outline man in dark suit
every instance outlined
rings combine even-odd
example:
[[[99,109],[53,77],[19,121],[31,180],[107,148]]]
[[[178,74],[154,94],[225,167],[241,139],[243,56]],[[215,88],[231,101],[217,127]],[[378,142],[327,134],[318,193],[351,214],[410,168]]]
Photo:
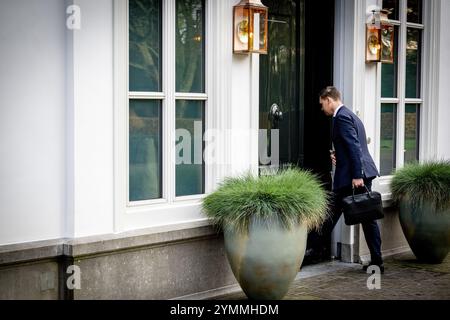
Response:
[[[335,150],[331,150],[331,159],[335,169],[333,185],[333,205],[331,217],[327,220],[322,229],[324,233],[331,232],[338,221],[342,213],[342,209],[341,202],[343,198],[352,194],[355,187],[355,194],[366,192],[365,186],[371,191],[372,180],[380,175],[368,150],[367,141],[364,125],[360,119],[349,109],[342,104],[340,91],[333,87],[326,87],[320,94],[320,102],[322,106],[322,111],[328,116],[333,116],[332,135],[332,139]],[[376,221],[370,221],[362,225],[367,244],[371,255],[371,261],[369,265],[377,265],[383,273],[384,269],[381,251],[381,238],[379,228]],[[367,270],[367,265],[363,270]]]

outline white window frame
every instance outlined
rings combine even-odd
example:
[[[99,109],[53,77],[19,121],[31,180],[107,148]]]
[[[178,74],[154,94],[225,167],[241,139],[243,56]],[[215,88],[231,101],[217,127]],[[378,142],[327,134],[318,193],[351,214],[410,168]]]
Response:
[[[428,68],[429,62],[433,59],[431,47],[427,45],[430,37],[430,25],[433,21],[432,17],[436,15],[435,10],[430,10],[430,1],[423,0],[422,17],[422,24],[419,24],[407,22],[407,0],[399,0],[399,20],[389,20],[392,24],[399,27],[398,42],[398,59],[397,82],[397,98],[381,98],[382,68],[381,62],[377,69],[377,90],[376,131],[375,160],[379,169],[381,170],[380,150],[381,140],[381,108],[382,104],[396,104],[397,127],[396,134],[396,169],[400,169],[404,166],[405,144],[404,136],[405,134],[405,112],[406,104],[419,104],[420,118],[419,130],[417,139],[419,140],[419,161],[423,161],[427,153],[432,146],[426,146],[425,139],[431,130],[429,119],[433,118],[435,113],[429,104],[429,93],[424,90],[425,83],[429,81],[428,76],[430,71]],[[410,27],[422,30],[421,64],[420,85],[420,99],[406,98],[406,52],[407,30]],[[393,176],[389,175],[379,177],[377,182],[378,186],[377,189],[383,194],[383,198],[387,200],[391,199],[390,186]],[[378,0],[378,6],[382,9],[382,0]]]
[[[214,1],[205,0],[205,93],[175,93],[175,38],[176,0],[162,0],[162,55],[163,59],[162,68],[162,92],[128,92],[128,77],[129,51],[128,28],[128,0],[114,0],[114,193],[115,199],[114,208],[115,232],[158,226],[165,226],[188,222],[195,222],[208,220],[201,214],[201,201],[214,187],[216,183],[214,164],[205,163],[204,178],[205,194],[179,197],[175,197],[175,110],[176,100],[183,99],[204,101],[204,112],[205,130],[213,128],[215,113],[209,102],[213,100],[212,65],[213,54],[211,36],[213,32],[211,19]],[[163,138],[162,151],[162,199],[128,202],[128,170],[129,166],[128,157],[128,124],[129,99],[156,99],[162,101],[162,134]]]

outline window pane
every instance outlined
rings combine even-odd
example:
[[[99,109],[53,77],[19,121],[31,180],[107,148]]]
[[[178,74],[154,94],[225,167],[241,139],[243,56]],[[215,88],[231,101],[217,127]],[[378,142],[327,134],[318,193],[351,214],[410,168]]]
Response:
[[[162,197],[161,190],[162,154],[161,150],[162,146],[161,135],[162,120],[161,113],[161,102],[158,100],[130,100],[129,113],[129,197],[130,201],[134,201],[154,199]]]
[[[204,175],[203,152],[204,112],[203,101],[197,101],[177,100],[176,107],[176,196],[196,195],[204,193]]]
[[[417,104],[406,104],[405,123],[405,163],[415,162],[413,161],[419,160],[419,149],[418,145],[419,141],[419,118],[420,120],[419,105]]]
[[[398,40],[399,28],[395,26],[394,39],[394,64],[384,63],[382,65],[381,96],[384,98],[397,98],[398,62]]]
[[[396,167],[396,109],[397,109],[395,104],[382,104],[381,109],[381,133],[380,156],[380,174],[383,176],[390,175]]]
[[[422,30],[409,28],[407,30],[407,38],[406,61],[406,98],[420,98],[420,91],[421,63],[421,48],[422,44],[421,41],[422,34]]]
[[[161,33],[161,0],[129,0],[129,91],[136,91],[161,92]]]
[[[421,24],[422,22],[422,0],[408,0],[407,19],[408,22],[417,23]]]
[[[177,16],[176,23],[176,92],[204,93],[204,14],[204,9],[203,0],[176,0],[176,12]]]
[[[383,8],[384,10],[388,10],[390,13],[388,16],[389,19],[394,20],[399,20],[399,0],[383,0]]]

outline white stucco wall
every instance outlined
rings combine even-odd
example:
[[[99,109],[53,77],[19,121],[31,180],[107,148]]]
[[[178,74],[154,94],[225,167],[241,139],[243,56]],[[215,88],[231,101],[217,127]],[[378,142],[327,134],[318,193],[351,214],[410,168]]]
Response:
[[[0,244],[7,244],[66,237],[78,237],[113,232],[113,62],[113,23],[112,0],[80,1],[42,0],[38,1],[20,0],[1,0],[0,5],[0,224]],[[72,31],[66,28],[66,7],[71,4],[79,5],[81,12],[81,29]]]
[[[64,86],[65,60],[64,28],[65,22],[63,0],[42,0],[38,1],[20,0],[0,0],[0,244],[5,244],[63,237],[64,223],[65,191],[64,139],[65,115],[65,90]]]

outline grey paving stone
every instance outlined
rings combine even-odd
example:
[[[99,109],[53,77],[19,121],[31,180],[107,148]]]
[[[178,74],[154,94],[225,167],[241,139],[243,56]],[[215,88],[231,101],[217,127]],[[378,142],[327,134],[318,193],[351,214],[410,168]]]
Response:
[[[421,263],[416,260],[413,254],[409,252],[391,257],[385,261],[386,272],[381,277],[381,289],[368,290],[367,281],[370,275],[363,272],[360,265],[342,264],[332,262],[305,268],[304,275],[302,269],[284,299],[289,300],[319,300],[323,299],[340,300],[450,300],[450,254],[442,264],[434,265]],[[241,290],[240,292],[214,298],[219,299],[241,300],[248,299]]]

